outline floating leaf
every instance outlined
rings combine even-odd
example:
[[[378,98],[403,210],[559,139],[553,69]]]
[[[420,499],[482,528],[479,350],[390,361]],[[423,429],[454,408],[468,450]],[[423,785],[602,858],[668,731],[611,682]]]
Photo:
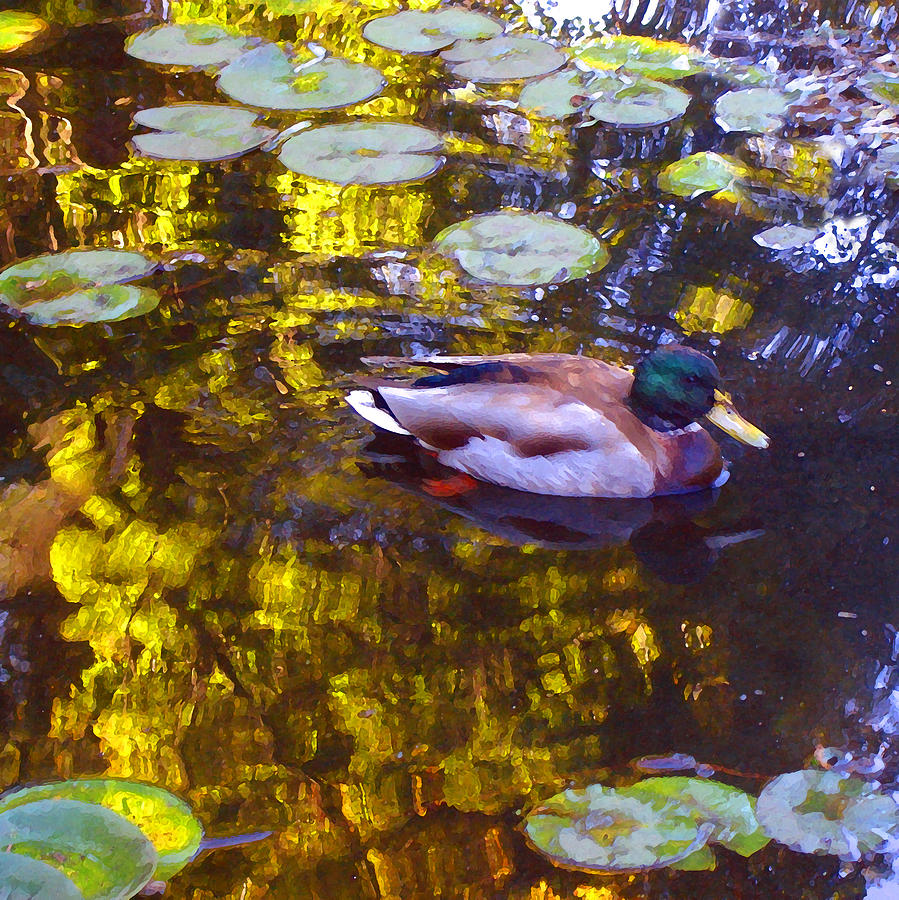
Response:
[[[892,105],[899,105],[899,75],[876,70],[863,75],[856,83],[856,87],[866,96],[876,101]]]
[[[48,863],[63,872],[77,887],[87,900],[124,900],[133,896],[151,879],[156,865],[156,853],[153,846],[136,826],[118,814],[100,806],[67,799],[47,799],[6,810],[0,816],[0,847]]]
[[[234,158],[260,146],[277,134],[276,130],[256,125],[258,115],[251,110],[219,104],[193,103],[182,103],[147,109],[134,114],[134,123],[155,130],[159,133],[136,134],[132,139],[135,148],[140,154],[159,159],[210,161]]]
[[[602,268],[609,259],[609,254],[597,238],[585,230],[545,215],[516,210],[505,210],[476,216],[451,226],[439,233],[434,242],[435,249],[441,254],[454,257],[465,271],[476,278],[489,283],[518,286],[556,283],[585,276]]]
[[[443,142],[439,135],[419,126],[386,122],[357,122],[348,124],[324,126],[303,131],[287,140],[281,149],[279,159],[289,169],[311,177],[342,184],[392,184],[426,178],[441,166],[445,159],[438,152],[443,149]]]
[[[739,789],[706,779],[683,776],[667,776],[644,779],[618,792],[644,800],[674,800],[695,811],[698,821],[712,823],[715,827],[708,839],[709,843],[718,843],[744,856],[749,856],[769,843],[769,838],[762,830],[756,817],[753,798]]]
[[[586,109],[586,115],[605,123],[627,127],[644,127],[661,124],[683,115],[689,104],[689,95],[675,87],[640,77],[633,78],[612,73],[595,73],[578,70],[565,70],[542,78],[527,85],[522,91],[518,104],[525,110],[547,118],[562,118]]]
[[[48,23],[34,14],[21,10],[0,11],[0,53],[10,53],[32,42],[49,29]]]
[[[600,785],[592,785],[582,790],[568,790],[552,798],[531,812],[525,819],[525,834],[534,847],[557,865],[598,872],[620,872],[641,871],[668,866],[685,860],[703,848],[710,828],[701,829],[690,810],[671,800],[640,799]]]
[[[731,191],[737,182],[748,175],[748,168],[733,157],[720,155],[713,152],[706,151],[696,153],[675,162],[668,166],[660,172],[657,182],[660,189],[678,196],[689,198],[705,193]]]
[[[74,883],[60,870],[39,860],[17,853],[2,851],[0,855],[0,899],[5,900],[83,900],[83,895]]]
[[[779,130],[784,124],[783,118],[796,98],[771,87],[753,87],[748,89],[727,92],[716,100],[713,111],[716,121],[725,132],[738,132],[767,133]]]
[[[660,41],[647,37],[624,35],[605,35],[576,48],[575,56],[594,69],[617,69],[623,67],[631,71],[659,80],[674,80],[703,71],[700,52],[689,45],[671,41]]]
[[[428,12],[408,10],[392,15],[378,17],[367,22],[362,32],[366,39],[382,47],[404,53],[419,54],[430,54],[449,46],[458,40],[491,39],[504,31],[503,24],[489,16],[466,9],[449,7]]]
[[[816,229],[795,225],[787,225],[773,226],[753,236],[754,242],[763,247],[776,250],[795,249],[808,244],[816,238],[820,232]]]
[[[800,770],[776,777],[764,787],[757,801],[757,817],[764,831],[777,841],[799,852],[815,854],[834,854],[845,860],[858,860],[863,853],[878,852],[889,838],[899,834],[899,807],[891,796],[883,793],[862,779],[844,776],[834,771]]]
[[[231,34],[216,25],[192,23],[159,25],[131,36],[124,46],[127,54],[150,63],[199,69],[222,66],[235,59],[258,43],[258,39]]]
[[[125,288],[117,285],[144,277],[156,267],[156,263],[136,252],[111,249],[95,250],[74,250],[40,256],[12,265],[0,273],[0,302],[24,315],[36,324],[50,325],[113,321],[142,314],[158,305],[160,298],[156,292],[146,288]]]
[[[494,83],[532,78],[547,74],[562,67],[566,61],[565,54],[547,42],[534,37],[502,35],[485,41],[461,41],[441,54],[441,58],[448,63],[451,73],[459,78],[482,83]]]
[[[334,109],[359,103],[380,93],[387,83],[380,71],[369,66],[332,57],[297,63],[289,52],[274,44],[265,44],[242,55],[221,70],[218,81],[218,88],[237,102],[261,108],[288,110],[315,110]]]
[[[153,879],[163,881],[169,879],[197,854],[204,833],[188,805],[178,797],[159,787],[117,779],[78,779],[15,790],[0,797],[0,812],[38,801],[58,798],[96,804],[123,816],[139,828],[155,847],[158,859]]]

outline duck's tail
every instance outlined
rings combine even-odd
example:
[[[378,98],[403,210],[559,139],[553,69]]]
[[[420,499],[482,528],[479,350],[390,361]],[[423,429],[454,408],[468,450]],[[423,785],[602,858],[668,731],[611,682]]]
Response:
[[[349,406],[359,415],[380,429],[396,434],[406,436],[412,436],[410,432],[400,425],[383,402],[378,404],[379,397],[374,391],[363,389],[357,389],[351,391],[345,398]]]

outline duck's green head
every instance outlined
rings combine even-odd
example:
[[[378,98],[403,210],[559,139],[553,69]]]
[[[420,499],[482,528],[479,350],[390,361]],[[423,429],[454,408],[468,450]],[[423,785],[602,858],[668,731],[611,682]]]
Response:
[[[735,438],[756,447],[767,447],[768,437],[744,419],[734,410],[729,397],[718,390],[720,376],[716,365],[710,358],[695,350],[680,346],[669,346],[656,349],[637,364],[629,397],[632,409],[645,422],[660,431],[680,429],[704,417]]]

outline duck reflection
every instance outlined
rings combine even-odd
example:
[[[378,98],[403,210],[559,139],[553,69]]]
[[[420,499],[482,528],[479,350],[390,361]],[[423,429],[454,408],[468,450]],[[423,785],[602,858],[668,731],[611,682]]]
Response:
[[[719,534],[694,522],[693,518],[715,507],[720,491],[710,490],[689,494],[642,499],[614,499],[559,497],[522,492],[476,480],[439,464],[434,456],[400,437],[381,432],[364,447],[364,460],[358,465],[366,476],[383,478],[458,515],[510,543],[562,550],[595,550],[629,543],[637,558],[660,579],[670,583],[691,583],[707,574],[725,547],[763,535],[762,529],[734,530]]]

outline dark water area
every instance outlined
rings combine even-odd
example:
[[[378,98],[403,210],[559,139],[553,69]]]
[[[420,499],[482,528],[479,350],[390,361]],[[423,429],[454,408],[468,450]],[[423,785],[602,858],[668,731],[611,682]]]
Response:
[[[628,781],[634,757],[678,751],[731,773],[725,780],[755,794],[768,777],[808,766],[818,746],[881,756],[896,786],[891,656],[898,576],[895,287],[899,281],[899,205],[894,187],[870,175],[861,143],[824,163],[809,148],[813,127],[800,123],[780,139],[720,133],[709,111],[721,85],[696,75],[686,119],[646,134],[529,119],[509,104],[471,102],[431,58],[404,58],[364,42],[359,29],[382,5],[319,2],[292,13],[280,4],[173,3],[171,8],[47,1],[22,5],[57,25],[52,40],[32,53],[0,56],[0,263],[79,246],[132,247],[164,260],[150,281],[164,300],[146,316],[79,328],[42,328],[0,310],[0,780],[3,786],[102,773],[159,784],[187,798],[210,837],[272,831],[267,841],[203,854],[168,884],[169,898],[757,898],[865,897],[863,867],[770,845],[748,859],[721,851],[716,871],[603,876],[556,869],[526,846],[520,812],[569,786]],[[367,356],[559,350],[622,363],[675,340],[714,356],[737,406],[772,438],[764,452],[721,438],[732,475],[717,492],[646,500],[547,498],[484,485],[455,494],[430,458],[398,454],[343,403]],[[124,54],[124,38],[168,13],[183,21],[207,16],[269,39],[312,41],[385,72],[386,92],[347,111],[271,115],[273,127],[367,115],[414,121],[450,136],[446,165],[428,181],[393,186],[340,186],[296,175],[265,151],[215,163],[157,161],[131,154],[134,112],[180,100],[222,101],[210,76],[151,67]],[[521,289],[474,284],[421,251],[440,230],[469,216],[507,206],[553,213],[600,236],[612,256],[601,272],[563,284]],[[892,51],[893,7],[784,8],[669,6],[618,17],[627,32],[693,40],[720,53],[812,72],[820,46],[782,37],[824,27],[854,29],[847,46]],[[737,154],[784,176],[738,205],[718,197],[675,198],[656,189],[655,174],[674,159],[705,149]],[[566,40],[599,28],[494,4],[480,5],[507,21]],[[769,250],[752,238],[781,222],[820,228],[818,239],[797,249]],[[742,43],[730,33],[749,27],[771,38]]]

